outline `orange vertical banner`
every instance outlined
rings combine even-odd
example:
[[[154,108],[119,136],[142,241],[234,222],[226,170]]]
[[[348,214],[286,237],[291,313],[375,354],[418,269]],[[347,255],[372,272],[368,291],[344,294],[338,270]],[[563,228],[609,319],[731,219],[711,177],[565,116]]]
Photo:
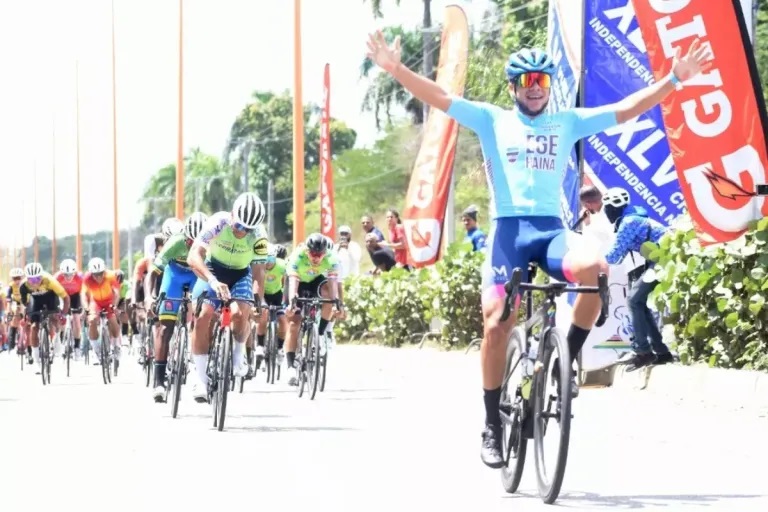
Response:
[[[330,80],[329,63],[324,66],[323,98],[320,139],[320,226],[322,234],[335,240],[335,210],[333,176],[331,157],[330,109]]]
[[[768,160],[765,130],[768,126],[759,77],[739,0],[689,1],[633,0],[638,23],[644,39],[651,66],[657,80],[669,74],[676,48],[680,47],[684,54],[696,37],[711,48],[714,58],[711,70],[687,81],[663,101],[662,110],[668,140],[683,195],[701,243],[706,245],[734,240],[745,232],[750,221],[768,215],[768,202],[757,194],[757,186],[768,183]]]
[[[440,247],[458,134],[458,124],[443,112],[432,108],[424,127],[422,144],[417,157],[406,197],[403,219],[409,255],[409,263],[417,268],[437,262]],[[448,5],[446,10],[436,81],[442,87],[452,95],[463,96],[466,75],[469,37],[467,18],[462,8],[456,5]]]

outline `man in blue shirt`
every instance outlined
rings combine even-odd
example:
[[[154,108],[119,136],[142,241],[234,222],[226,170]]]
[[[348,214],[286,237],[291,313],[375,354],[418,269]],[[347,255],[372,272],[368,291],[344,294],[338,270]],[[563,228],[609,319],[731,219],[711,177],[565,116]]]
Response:
[[[608,219],[614,226],[616,233],[616,240],[606,256],[606,261],[612,265],[618,264],[631,252],[637,252],[647,258],[650,252],[642,248],[645,243],[657,244],[666,231],[665,227],[649,217],[645,208],[629,206],[630,199],[627,191],[620,188],[610,188],[603,196],[603,208]],[[633,371],[651,364],[665,364],[675,361],[669,349],[663,342],[661,333],[652,312],[647,304],[648,297],[658,284],[656,280],[646,281],[645,274],[653,266],[653,262],[647,261],[635,275],[627,298],[634,334],[632,345],[634,353],[628,360],[622,361],[628,365],[627,371]]]
[[[462,212],[462,221],[467,233],[465,240],[465,242],[470,242],[473,247],[473,251],[483,250],[486,246],[486,236],[484,232],[477,227],[477,219],[478,209],[476,205],[470,205]]]
[[[445,113],[476,133],[480,139],[491,200],[490,215],[492,220],[483,272],[482,302],[484,329],[481,356],[486,426],[482,434],[481,459],[490,468],[501,468],[506,464],[501,449],[502,426],[499,407],[505,373],[507,344],[516,315],[503,322],[499,321],[506,299],[504,287],[514,268],[526,269],[530,262],[535,262],[549,275],[559,280],[596,286],[599,273],[609,271],[605,259],[593,249],[574,250],[568,247],[566,231],[560,216],[560,192],[571,148],[579,140],[635,118],[658,104],[682,82],[711,67],[711,50],[695,39],[685,56],[678,47],[669,75],[616,103],[597,108],[578,108],[552,113],[545,112],[550,98],[551,77],[557,71],[553,59],[539,49],[521,49],[510,56],[503,76],[517,108],[508,110],[486,103],[474,102],[449,94],[437,83],[412,71],[402,64],[399,37],[390,47],[381,31],[369,36],[367,56],[387,72],[417,99]],[[572,324],[567,335],[571,360],[576,358],[599,314],[600,298],[595,294],[582,294],[575,300]],[[573,395],[579,390],[572,379]]]

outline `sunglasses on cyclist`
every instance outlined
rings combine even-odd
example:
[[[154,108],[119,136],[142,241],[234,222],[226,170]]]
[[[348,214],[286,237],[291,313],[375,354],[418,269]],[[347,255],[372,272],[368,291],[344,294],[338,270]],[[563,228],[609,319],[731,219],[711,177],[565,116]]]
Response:
[[[92,276],[96,278],[100,278],[104,276],[104,272],[95,272],[97,273],[92,273]]]
[[[250,233],[254,231],[254,228],[250,228],[243,225],[238,222],[234,222],[233,227],[234,229],[241,232]]]
[[[320,259],[325,255],[325,252],[317,252],[309,251],[309,255],[311,259],[315,260]]]
[[[551,88],[551,77],[548,73],[534,72],[529,72],[518,76],[516,80],[517,85],[526,88],[532,87],[534,84],[538,84],[542,88]]]
[[[35,285],[36,285],[42,282],[42,276],[39,276],[35,277],[28,277],[27,280],[30,284]]]
[[[22,277],[18,276],[17,277],[13,277],[12,280],[15,281],[21,281],[22,279]]]

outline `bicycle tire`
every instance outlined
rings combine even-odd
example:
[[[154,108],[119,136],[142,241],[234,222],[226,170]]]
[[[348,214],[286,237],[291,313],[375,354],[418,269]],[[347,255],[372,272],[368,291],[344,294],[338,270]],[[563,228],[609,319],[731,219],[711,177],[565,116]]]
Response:
[[[308,351],[307,369],[309,380],[309,396],[310,400],[314,400],[318,390],[320,366],[320,337],[316,329],[312,329],[310,332],[312,333],[312,341],[310,349]]]
[[[172,395],[171,400],[172,418],[176,418],[178,414],[184,371],[184,363],[186,355],[187,329],[180,321],[174,334],[176,336],[175,357],[175,361],[172,368]]]
[[[507,433],[507,425],[502,418],[502,451],[505,461],[505,466],[501,468],[501,479],[504,490],[509,493],[515,493],[518,489],[522,477],[526,459],[528,439],[523,435],[523,419],[516,407],[522,407],[523,411],[529,410],[530,401],[522,400],[514,405],[515,397],[509,398],[509,383],[513,374],[523,363],[524,348],[526,340],[526,334],[523,327],[515,327],[512,332],[508,341],[506,353],[505,377],[502,386],[500,405],[502,415],[507,414],[512,422],[509,426],[509,433]],[[512,457],[513,449],[515,450],[514,457]],[[509,406],[509,411],[505,409]]]
[[[320,370],[322,376],[320,382],[320,389],[319,387],[320,392],[324,392],[325,388],[327,371],[327,367],[328,353],[326,348],[326,353],[321,356],[321,366]]]
[[[298,379],[298,395],[300,399],[303,396],[305,389],[307,379],[306,368],[307,361],[306,360],[306,355],[307,349],[306,347],[310,345],[311,330],[306,330],[301,338],[302,342],[297,358],[298,362],[298,369],[297,373]]]
[[[72,353],[73,349],[73,345],[72,332],[70,327],[67,327],[62,337],[66,340],[65,348],[66,354],[65,353],[66,363],[66,374],[69,379],[70,376],[70,370]]]
[[[228,327],[222,331],[221,358],[219,362],[221,385],[219,386],[218,405],[218,422],[217,427],[219,432],[223,431],[226,417],[226,411],[229,385],[232,375],[232,348],[233,340],[231,328]]]
[[[218,395],[218,388],[221,384],[219,381],[219,363],[220,355],[221,333],[218,324],[213,328],[212,342],[209,348],[209,357],[206,372],[208,376],[208,385],[207,389],[208,399],[212,407],[213,425],[215,429],[218,425],[218,408],[219,404]]]
[[[110,376],[111,367],[109,355],[109,345],[110,341],[107,330],[104,326],[101,331],[101,363],[103,380],[105,385],[110,384],[111,382],[111,374]]]
[[[266,367],[266,382],[269,384],[274,384],[275,373],[276,345],[274,325],[270,318],[267,325],[268,330],[267,333],[267,337],[265,345],[264,363]]]
[[[569,350],[565,334],[557,328],[552,328],[547,331],[540,346],[539,360],[543,365],[542,371],[535,373],[533,382],[534,404],[534,448],[539,494],[545,504],[552,504],[557,499],[563,482],[567,461],[570,436],[571,408],[571,370]],[[547,370],[554,355],[558,360],[560,376],[558,385],[559,407],[557,414],[560,426],[560,440],[555,465],[551,480],[549,479],[544,456],[544,439],[546,432],[546,425],[544,408],[549,406],[549,397],[545,396],[546,384],[549,377]]]
[[[38,332],[39,343],[40,371],[44,387],[48,383],[46,374],[49,370],[48,363],[49,357],[48,353],[49,349],[49,341],[47,327],[44,325],[40,325]]]

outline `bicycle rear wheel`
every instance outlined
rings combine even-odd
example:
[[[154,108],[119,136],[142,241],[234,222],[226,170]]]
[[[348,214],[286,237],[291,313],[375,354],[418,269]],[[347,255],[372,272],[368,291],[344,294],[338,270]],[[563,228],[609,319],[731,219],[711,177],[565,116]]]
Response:
[[[513,493],[517,491],[522,477],[527,451],[527,439],[523,433],[523,421],[529,410],[530,402],[522,397],[520,392],[523,375],[523,361],[526,336],[525,330],[521,327],[515,327],[512,332],[507,345],[505,374],[500,403],[500,413],[503,431],[502,438],[502,452],[505,462],[505,466],[501,468],[501,478],[503,487],[507,493]]]
[[[221,331],[221,342],[219,348],[220,351],[218,365],[219,381],[217,397],[217,425],[218,431],[223,431],[226,415],[226,410],[228,394],[232,377],[232,346],[233,342],[231,328],[226,328]]]
[[[567,462],[570,434],[571,412],[571,370],[569,348],[564,333],[556,328],[548,330],[540,346],[538,360],[543,366],[540,371],[535,373],[533,382],[535,458],[539,493],[545,504],[552,504],[558,497],[563,481]],[[554,466],[549,469],[544,456],[544,439],[550,418],[556,420],[559,425],[560,431]],[[555,371],[559,377],[554,379],[556,387],[554,395],[547,393],[546,385]],[[550,364],[554,359],[557,366],[551,374],[548,370]]]
[[[177,417],[180,400],[182,385],[185,373],[186,346],[187,342],[187,327],[180,321],[176,328],[175,334],[176,338],[174,361],[172,368],[172,382],[168,384],[172,385],[172,395],[171,399],[172,415],[173,419]]]

